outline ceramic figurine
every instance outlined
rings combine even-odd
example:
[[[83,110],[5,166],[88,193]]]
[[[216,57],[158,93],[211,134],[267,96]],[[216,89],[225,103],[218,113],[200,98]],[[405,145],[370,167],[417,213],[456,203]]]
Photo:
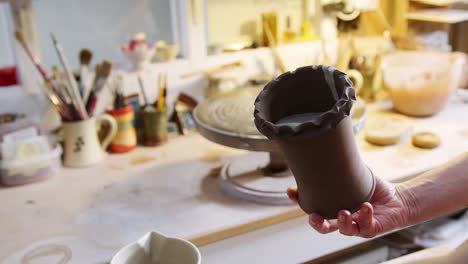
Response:
[[[149,63],[155,53],[155,44],[146,42],[146,34],[141,32],[134,35],[130,41],[128,45],[122,47],[122,50],[126,55],[134,67],[133,70],[136,71],[142,71]]]

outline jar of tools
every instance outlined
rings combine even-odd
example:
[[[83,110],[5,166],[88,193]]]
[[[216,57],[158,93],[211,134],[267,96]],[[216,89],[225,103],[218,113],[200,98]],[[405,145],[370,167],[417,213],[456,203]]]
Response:
[[[139,142],[146,146],[158,146],[168,141],[167,118],[167,106],[166,102],[167,84],[167,74],[160,74],[158,76],[158,96],[156,101],[154,104],[150,104],[145,91],[142,78],[138,77],[140,87],[144,100],[144,105],[139,108],[137,122]]]
[[[140,135],[142,144],[146,146],[157,146],[162,144],[168,141],[167,120],[167,108],[162,108],[158,109],[154,107],[150,106],[141,107],[139,111],[139,127],[141,131]]]

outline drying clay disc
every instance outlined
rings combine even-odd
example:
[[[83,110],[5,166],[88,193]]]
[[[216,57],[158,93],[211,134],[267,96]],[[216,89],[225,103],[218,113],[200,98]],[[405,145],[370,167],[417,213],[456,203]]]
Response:
[[[365,138],[369,143],[377,145],[385,146],[397,144],[401,139],[410,129],[410,125],[400,117],[387,117],[370,124],[366,131]]]
[[[422,148],[429,149],[435,148],[439,146],[441,142],[441,140],[439,136],[433,133],[429,132],[419,132],[421,133],[417,133],[412,136],[412,144],[416,147]]]

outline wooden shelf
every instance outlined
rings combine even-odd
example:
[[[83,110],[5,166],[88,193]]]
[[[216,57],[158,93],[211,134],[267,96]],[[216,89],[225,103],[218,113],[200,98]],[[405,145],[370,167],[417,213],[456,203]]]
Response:
[[[450,9],[438,8],[433,9],[429,9],[418,11],[408,12],[406,17],[409,20],[423,21],[430,22],[449,24],[454,24],[466,21],[468,21],[468,11],[462,10]]]

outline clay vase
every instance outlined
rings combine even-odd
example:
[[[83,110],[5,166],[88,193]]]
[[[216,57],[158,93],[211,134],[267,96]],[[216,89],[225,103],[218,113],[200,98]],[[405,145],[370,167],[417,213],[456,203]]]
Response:
[[[113,153],[124,153],[129,152],[135,149],[137,145],[137,138],[136,131],[133,125],[134,116],[133,105],[129,105],[122,108],[115,109],[111,110],[107,110],[106,113],[112,116],[116,121],[118,125],[117,133],[113,138],[110,145],[110,151]]]
[[[375,179],[372,173],[362,161],[359,155],[355,141],[351,120],[349,116],[352,105],[355,100],[355,90],[353,84],[345,74],[331,67],[325,66],[310,66],[296,69],[295,71],[282,74],[276,79],[267,84],[256,100],[254,114],[256,127],[259,131],[270,139],[275,141],[284,155],[297,183],[299,205],[308,214],[315,212],[327,219],[336,218],[339,210],[344,209],[354,212],[358,210],[363,202],[369,201],[374,191],[375,185]],[[309,113],[315,113],[315,115],[306,120],[292,124],[277,122],[284,118]]]

